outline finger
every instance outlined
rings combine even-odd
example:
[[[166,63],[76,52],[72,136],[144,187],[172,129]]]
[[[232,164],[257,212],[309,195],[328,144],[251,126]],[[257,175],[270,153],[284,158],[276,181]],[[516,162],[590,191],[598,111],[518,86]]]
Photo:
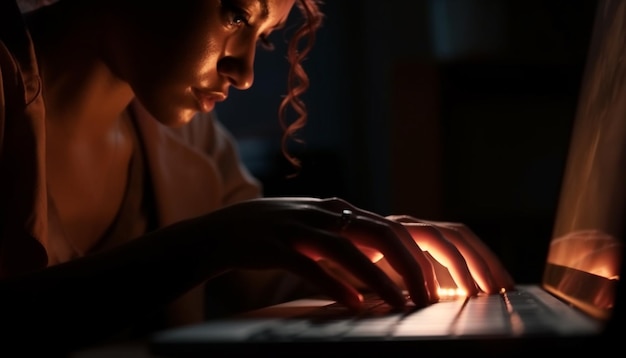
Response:
[[[396,222],[383,218],[394,230],[396,234],[402,241],[409,250],[422,269],[422,273],[424,278],[424,283],[427,288],[430,302],[435,302],[439,300],[439,285],[434,266],[433,266],[430,258],[424,253],[424,249],[417,243],[415,241],[410,233],[405,226]]]
[[[502,288],[510,290],[514,288],[514,282],[512,278],[496,256],[467,226],[461,223],[443,222],[421,220],[405,215],[399,215],[390,217],[394,220],[406,223],[411,223],[420,222],[434,225],[441,231],[445,238],[454,244],[464,257],[475,280],[482,290],[488,293],[492,293],[499,292]]]
[[[430,253],[433,258],[447,268],[458,287],[464,289],[468,296],[473,296],[477,295],[479,291],[471,274],[466,261],[463,256],[455,246],[443,236],[441,232],[433,225],[421,223],[406,223],[405,226],[408,230],[421,249]]]
[[[436,277],[435,269],[430,258],[426,255],[424,251],[415,241],[403,225],[394,223],[393,227],[395,232],[401,239],[406,247],[408,247],[410,252],[415,260],[419,264],[423,278],[424,286],[426,287],[429,297],[429,302],[433,303],[439,301],[439,284]]]
[[[478,237],[474,232],[465,225],[452,223],[447,225],[456,229],[473,249],[483,260],[487,265],[491,274],[491,276],[495,282],[494,284],[498,291],[502,288],[509,290],[514,289],[515,283],[512,277],[492,250],[481,240]]]
[[[395,223],[386,220],[382,221],[378,218],[368,216],[366,212],[365,216],[360,216],[344,230],[344,234],[355,238],[361,245],[376,248],[382,253],[390,265],[403,279],[412,300],[416,305],[421,307],[438,300],[436,277],[431,263],[411,237],[409,233],[403,228],[394,227]]]
[[[338,302],[353,310],[358,311],[362,308],[363,301],[363,297],[356,289],[339,278],[332,275],[321,267],[316,261],[307,256],[296,251],[290,251],[276,256],[282,256],[278,261],[280,262],[279,266],[302,277],[318,287],[324,292]]]
[[[475,281],[482,290],[487,293],[496,293],[500,291],[500,287],[498,286],[486,261],[464,238],[458,231],[450,227],[444,226],[438,226],[438,228],[448,241],[449,240],[459,250],[465,259]]]
[[[385,217],[390,220],[402,223],[424,223],[424,221],[407,215],[389,215]]]
[[[301,210],[301,221],[309,220],[312,226],[323,228],[337,233],[350,239],[355,245],[373,248],[380,251],[384,255],[391,266],[404,280],[412,300],[416,305],[421,307],[438,300],[437,287],[438,286],[433,266],[402,225],[389,220],[379,215],[359,209],[347,204],[353,214],[347,226],[342,221],[338,203],[343,204],[343,201],[335,199],[319,203],[307,205],[308,210]],[[332,207],[334,211],[328,211],[327,207]]]
[[[416,281],[411,274],[403,274],[400,267],[403,267],[401,256],[386,257],[386,260],[396,272],[402,276],[405,283],[410,292],[414,290],[411,296],[414,299],[422,300],[422,302],[435,302],[439,300],[438,285],[434,267],[431,262],[414,240],[404,226],[377,214],[362,209],[354,208],[356,213],[373,221],[379,223],[382,230],[392,230],[393,240],[384,240],[388,243],[397,243],[398,238],[402,247],[398,250],[406,251],[410,254],[414,261],[419,265],[422,278]],[[418,291],[425,291],[427,301],[423,301],[424,297],[422,292],[422,299],[418,296],[414,296],[418,290],[417,286],[421,284],[426,288],[422,288]],[[380,258],[368,252],[368,257],[373,257],[379,260]],[[335,205],[338,201],[333,201],[328,205]]]
[[[260,240],[252,240],[247,250],[252,250],[253,254],[245,256],[240,260],[233,260],[230,264],[236,267],[252,269],[284,269],[297,275],[317,286],[324,292],[338,302],[354,310],[360,310],[362,307],[363,297],[355,288],[344,281],[332,275],[321,267],[316,261],[296,250],[278,235]],[[281,232],[289,232],[289,230],[281,230]]]
[[[405,297],[399,287],[378,267],[349,240],[340,236],[323,230],[297,225],[290,230],[297,239],[292,239],[292,244],[298,251],[315,260],[322,258],[328,259],[334,262],[363,282],[381,297],[391,305],[395,307],[404,307],[406,303]]]

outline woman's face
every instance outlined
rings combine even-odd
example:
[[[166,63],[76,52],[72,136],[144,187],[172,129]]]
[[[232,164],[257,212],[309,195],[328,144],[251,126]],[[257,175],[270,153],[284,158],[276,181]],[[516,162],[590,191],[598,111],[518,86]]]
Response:
[[[126,16],[121,17],[113,32],[113,51],[108,57],[114,71],[123,79],[129,83],[138,99],[160,122],[172,126],[184,125],[199,111],[208,112],[214,108],[215,103],[226,99],[231,86],[240,90],[250,88],[254,79],[253,64],[258,44],[273,31],[283,25],[296,0],[186,0],[173,2],[152,2],[148,8],[130,5],[125,8]]]

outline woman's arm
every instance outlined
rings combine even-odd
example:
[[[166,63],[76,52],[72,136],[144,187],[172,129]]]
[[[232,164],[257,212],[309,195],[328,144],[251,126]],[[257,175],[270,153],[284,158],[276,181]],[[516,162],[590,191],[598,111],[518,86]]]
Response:
[[[20,336],[29,337],[35,334],[59,344],[81,342],[103,337],[153,309],[166,304],[195,286],[232,268],[255,269],[283,269],[300,276],[340,303],[355,310],[361,309],[362,297],[355,285],[323,268],[319,263],[328,260],[345,270],[394,307],[404,307],[406,300],[401,288],[372,261],[383,257],[400,277],[413,302],[420,307],[437,301],[437,282],[432,264],[403,224],[360,209],[340,199],[290,198],[267,198],[246,201],[228,206],[209,214],[180,222],[148,234],[120,247],[5,281],[0,284],[0,307],[3,327]],[[476,282],[497,281],[488,271],[471,272],[463,256],[455,253],[444,260],[457,268],[459,276],[471,277],[470,282],[458,282],[468,294],[477,294]],[[443,235],[433,235],[427,242],[433,248],[439,241],[448,243]]]
[[[0,323],[2,330],[15,337],[37,337],[52,344],[76,345],[102,339],[121,330],[132,323],[157,309],[163,308],[181,295],[204,281],[225,271],[224,267],[211,257],[210,245],[211,231],[200,233],[196,220],[188,220],[148,234],[119,247],[27,274],[6,279],[0,283]]]

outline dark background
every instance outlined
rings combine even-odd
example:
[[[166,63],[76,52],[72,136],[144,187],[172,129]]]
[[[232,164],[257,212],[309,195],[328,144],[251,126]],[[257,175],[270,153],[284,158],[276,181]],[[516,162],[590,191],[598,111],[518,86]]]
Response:
[[[249,91],[233,91],[229,100],[216,107],[219,117],[238,139],[245,163],[263,183],[266,195],[340,196],[357,205],[382,214],[407,214],[426,219],[463,222],[471,228],[499,255],[518,282],[539,281],[552,225],[595,12],[596,1],[484,0],[327,0],[322,8],[327,15],[305,67],[311,78],[311,87],[304,97],[310,113],[309,124],[299,133],[305,144],[293,144],[291,149],[305,165],[295,178],[287,178],[295,172],[278,151],[281,132],[276,113],[286,85],[285,35],[272,35],[277,50],[257,53],[255,84]]]

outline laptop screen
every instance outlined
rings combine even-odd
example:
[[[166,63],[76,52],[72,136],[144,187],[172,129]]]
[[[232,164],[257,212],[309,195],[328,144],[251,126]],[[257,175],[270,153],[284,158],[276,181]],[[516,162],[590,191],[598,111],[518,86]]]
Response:
[[[553,234],[549,250],[542,284],[546,289],[596,317],[604,319],[609,317],[615,303],[615,294],[622,260],[626,171],[626,66],[622,60],[626,54],[626,26],[623,21],[626,17],[626,1],[604,1],[599,2],[579,99],[578,110],[571,137],[569,156],[567,160]]]

